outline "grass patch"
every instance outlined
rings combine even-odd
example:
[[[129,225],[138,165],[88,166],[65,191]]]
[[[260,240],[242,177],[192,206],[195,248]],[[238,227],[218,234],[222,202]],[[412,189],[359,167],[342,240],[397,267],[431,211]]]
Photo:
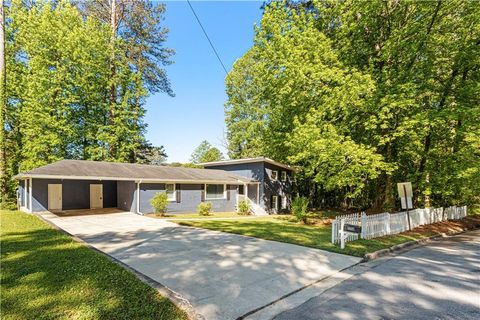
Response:
[[[436,233],[428,231],[421,233],[413,232],[409,232],[397,235],[366,240],[359,240],[347,243],[345,249],[341,250],[339,246],[331,244],[331,224],[326,224],[305,225],[297,222],[290,216],[269,216],[254,219],[189,221],[177,221],[179,224],[221,231],[288,243],[356,256],[362,256],[367,253],[390,247],[394,245],[434,235]]]
[[[162,216],[157,216],[154,214],[147,214],[146,216],[154,218],[163,219],[173,220],[178,219],[201,219],[222,218],[226,218],[245,217],[245,215],[239,215],[238,213],[234,212],[213,212],[209,215],[205,216],[197,213],[175,214],[165,214]]]
[[[131,273],[102,255],[90,249],[51,227],[37,217],[14,211],[0,211],[1,267],[1,291],[0,319],[187,319],[186,315],[154,289],[143,283]]]

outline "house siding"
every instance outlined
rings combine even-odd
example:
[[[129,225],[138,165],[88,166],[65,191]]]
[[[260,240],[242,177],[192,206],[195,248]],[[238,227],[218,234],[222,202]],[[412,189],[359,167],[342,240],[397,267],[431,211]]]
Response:
[[[201,184],[177,184],[177,192],[180,192],[180,202],[173,201],[168,203],[167,210],[168,213],[189,213],[196,212],[198,206],[201,202]],[[150,201],[157,192],[165,192],[165,184],[161,183],[155,184],[148,183],[140,185],[140,212],[143,214],[155,212],[151,206]],[[212,203],[212,210],[215,212],[229,212],[235,210],[236,203],[237,185],[227,185],[227,187],[230,191],[230,199],[205,200]]]
[[[17,192],[18,202],[21,207],[25,206],[25,185],[24,180],[20,180],[19,183],[18,191]]]
[[[218,169],[227,171],[249,178],[253,178],[260,182],[259,189],[259,205],[261,206],[270,213],[275,213],[271,205],[271,197],[274,195],[287,198],[287,209],[280,209],[279,212],[286,212],[289,210],[291,202],[292,182],[292,171],[266,162],[256,162],[254,163],[229,164],[210,166],[206,169]],[[251,183],[248,187],[248,197],[256,203],[257,197],[257,186]],[[281,179],[281,171],[287,172],[287,181],[282,183]],[[272,180],[271,175],[273,170],[278,171],[278,180]],[[281,197],[279,200],[279,208],[281,208]]]
[[[33,179],[32,187],[33,191],[32,197],[33,207],[33,212],[48,211],[48,184],[62,184],[62,210],[82,209],[86,209],[90,208],[90,184],[103,184],[103,207],[108,208],[117,206],[117,181],[74,180],[48,179]]]
[[[263,181],[265,172],[264,169],[264,162],[256,162],[254,163],[231,164],[217,165],[213,166],[209,166],[205,169],[215,169],[222,170],[234,173],[241,176],[259,181]]]
[[[133,181],[117,181],[117,207],[122,210],[136,213],[136,199],[135,195],[136,191],[136,183]]]
[[[291,202],[292,182],[292,172],[281,167],[276,166],[269,163],[265,163],[265,168],[263,186],[264,186],[263,199],[265,206],[266,210],[272,213],[275,213],[271,205],[271,197],[275,195],[279,197],[279,212],[285,212],[289,210]],[[287,209],[281,209],[281,198],[287,197]],[[287,181],[281,181],[281,172],[283,171],[287,172]],[[278,171],[278,179],[276,180],[272,179],[272,171]]]

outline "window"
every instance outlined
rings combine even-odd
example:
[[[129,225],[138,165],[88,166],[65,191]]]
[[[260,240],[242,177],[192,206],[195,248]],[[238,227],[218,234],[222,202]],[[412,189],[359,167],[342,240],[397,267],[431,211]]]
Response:
[[[206,192],[206,197],[204,198],[208,200],[215,199],[224,199],[225,197],[225,185],[223,184],[207,184],[205,188]]]
[[[169,201],[175,201],[176,199],[176,195],[175,184],[167,184],[165,185],[167,197]]]
[[[281,181],[285,181],[283,182],[287,181],[287,172],[285,171],[281,171]]]
[[[278,171],[272,171],[271,176],[272,180],[277,180],[278,178]]]
[[[286,209],[287,207],[287,197],[285,196],[281,198],[281,207],[282,209]]]
[[[272,201],[271,205],[272,209],[273,209],[277,210],[278,208],[278,196],[272,196]]]

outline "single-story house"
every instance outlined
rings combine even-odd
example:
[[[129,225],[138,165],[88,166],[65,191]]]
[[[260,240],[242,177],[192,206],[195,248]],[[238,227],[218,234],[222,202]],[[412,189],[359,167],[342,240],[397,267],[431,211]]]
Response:
[[[63,160],[21,173],[13,177],[19,181],[18,202],[20,209],[27,212],[61,211],[81,209],[117,208],[139,214],[153,213],[150,200],[158,192],[166,192],[170,201],[166,211],[170,213],[182,213],[195,212],[199,203],[207,201],[212,203],[212,210],[218,212],[235,211],[239,201],[246,200],[250,202],[253,213],[260,215],[288,210],[291,194],[291,180],[292,168],[267,158],[259,158],[232,160],[204,163],[204,169],[137,164],[76,160]]]

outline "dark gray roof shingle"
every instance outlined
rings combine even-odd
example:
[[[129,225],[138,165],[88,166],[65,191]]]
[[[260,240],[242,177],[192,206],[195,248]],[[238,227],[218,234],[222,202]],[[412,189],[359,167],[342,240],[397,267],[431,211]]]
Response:
[[[137,164],[92,161],[80,160],[61,160],[56,162],[18,174],[15,178],[17,179],[33,177],[44,177],[51,176],[67,178],[77,178],[81,177],[104,180],[110,178],[113,180],[123,180],[164,181],[205,182],[214,181],[228,183],[250,182],[255,181],[223,170],[203,169]]]

